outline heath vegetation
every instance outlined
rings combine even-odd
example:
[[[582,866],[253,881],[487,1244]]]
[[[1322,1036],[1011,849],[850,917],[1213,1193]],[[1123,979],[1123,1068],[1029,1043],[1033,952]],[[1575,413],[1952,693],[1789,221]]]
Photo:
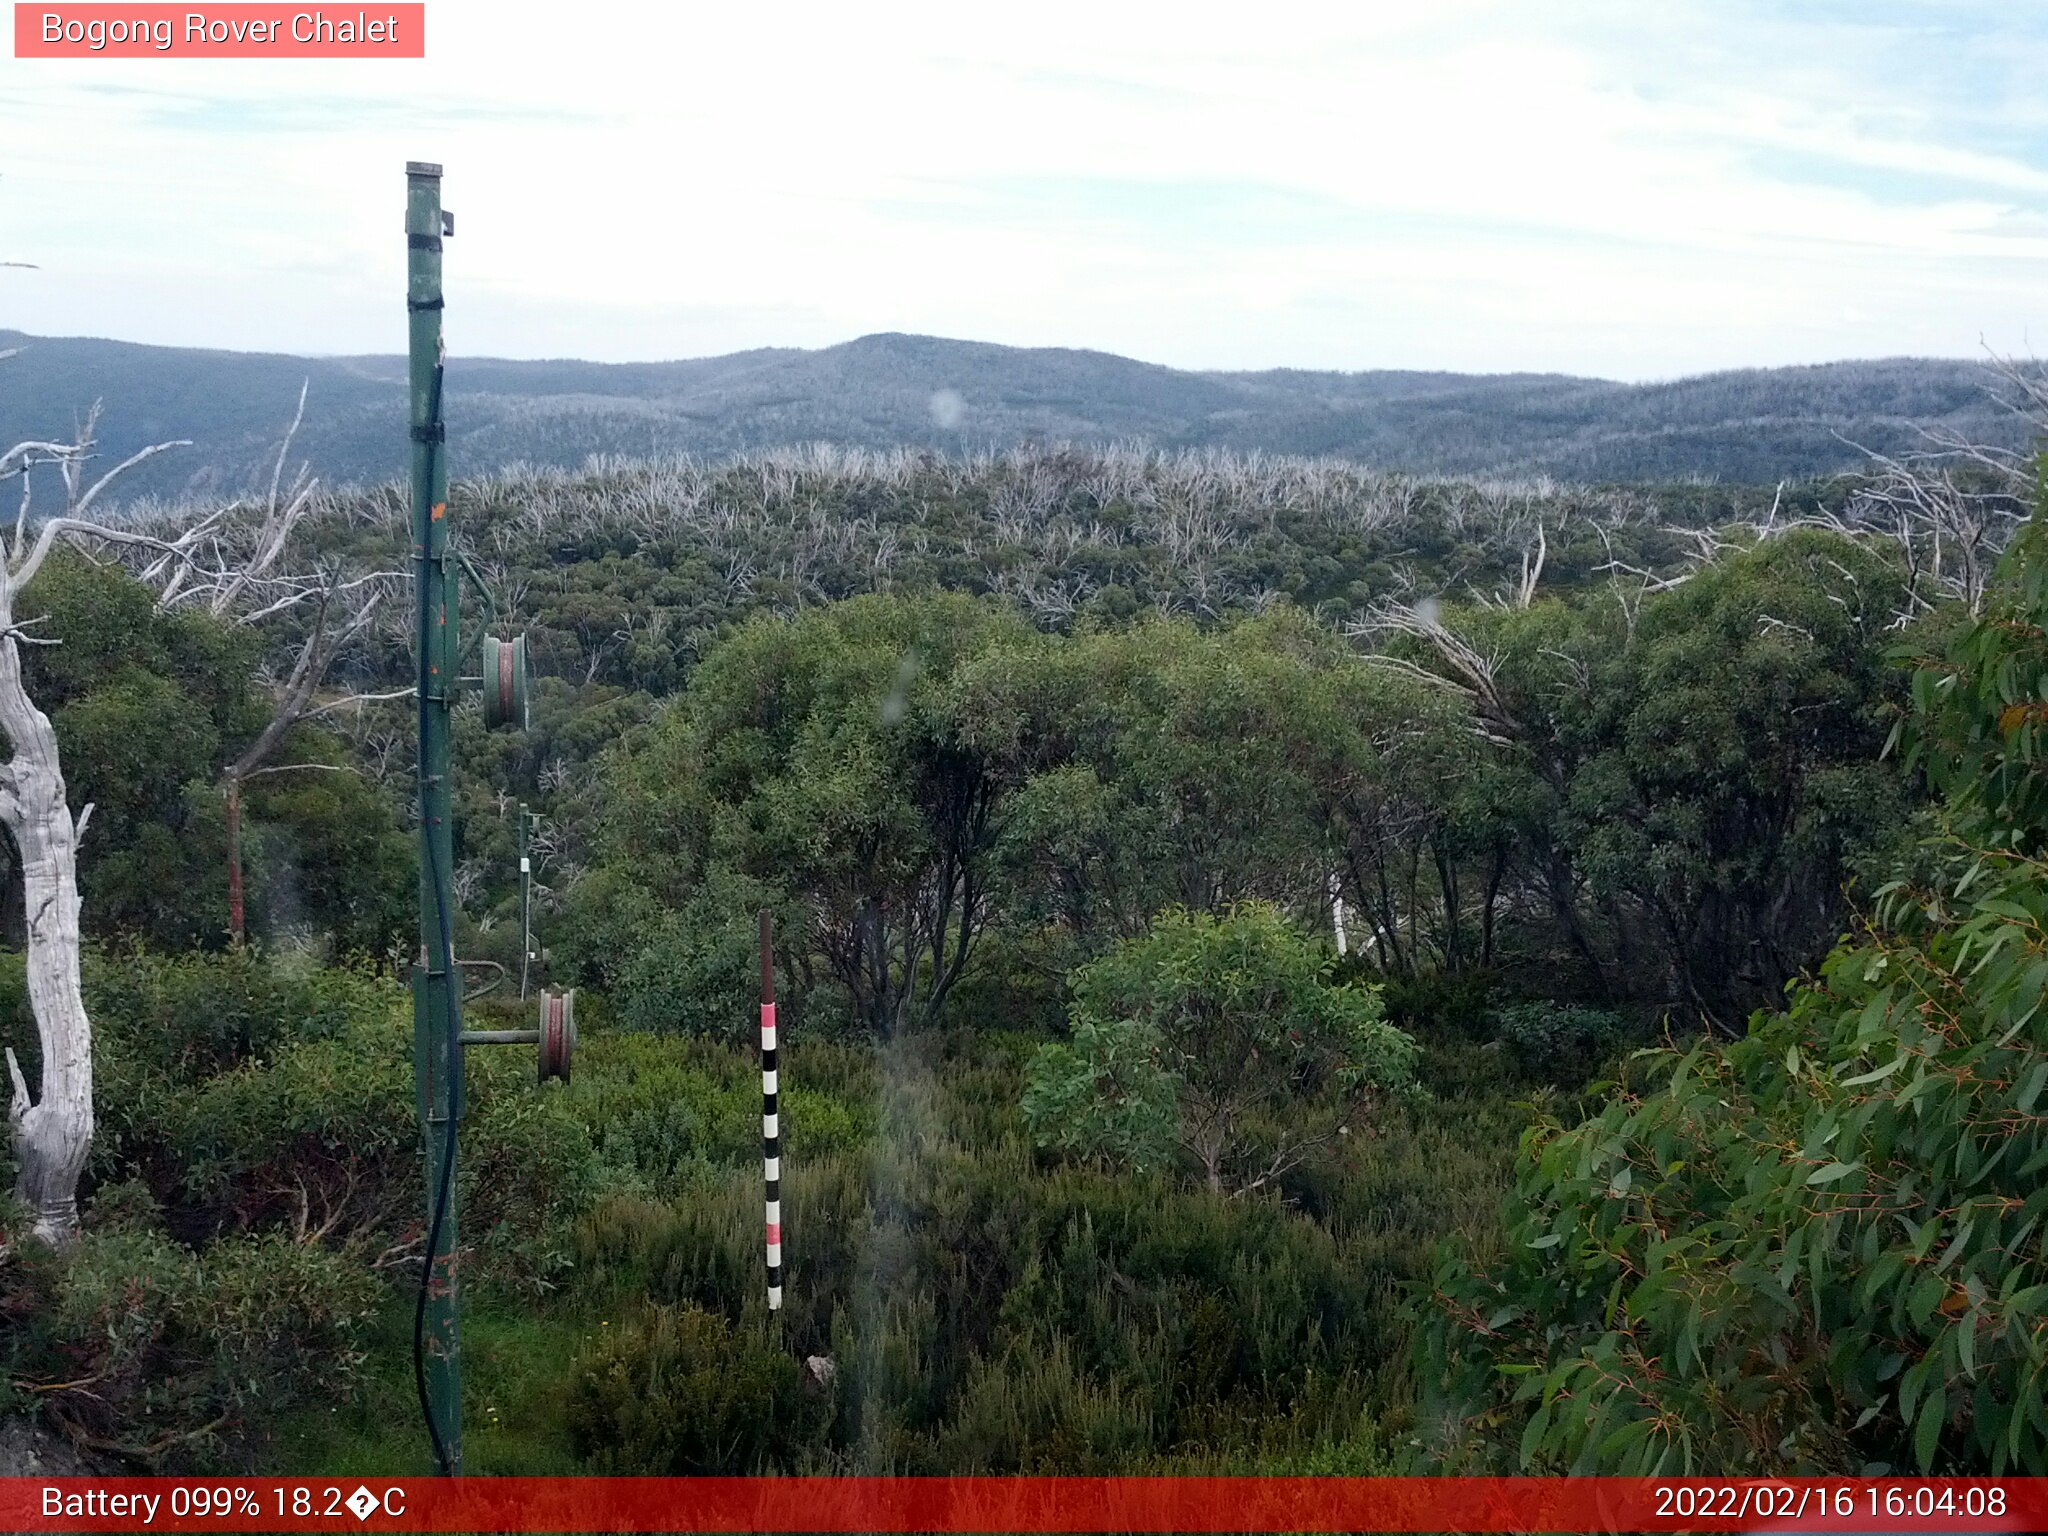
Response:
[[[1831,482],[1610,487],[1386,475],[1327,460],[1088,448],[970,454],[820,449],[497,473],[456,486],[454,523],[541,674],[528,731],[487,733],[474,707],[458,715],[458,954],[518,969],[518,806],[540,813],[531,853],[547,977],[582,989],[575,1078],[536,1087],[527,1056],[474,1051],[461,1167],[473,1471],[2047,1471],[2048,786],[2048,568],[2028,464],[2010,452],[1891,461]],[[399,494],[299,486],[225,514],[147,511],[117,540],[60,540],[0,641],[53,732],[79,821],[77,962],[95,1105],[76,1233],[41,1242],[26,1208],[0,1215],[0,1403],[122,1467],[422,1469],[407,1349],[425,1215],[405,981],[417,889]],[[764,1306],[753,944],[762,908],[780,936],[786,1307]],[[0,880],[0,1026],[26,1086],[41,1083],[33,880]],[[498,1028],[525,1020],[503,986],[471,1010]]]

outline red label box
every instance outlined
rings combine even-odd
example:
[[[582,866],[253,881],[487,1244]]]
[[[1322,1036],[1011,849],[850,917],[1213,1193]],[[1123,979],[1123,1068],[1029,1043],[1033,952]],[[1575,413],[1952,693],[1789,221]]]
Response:
[[[2048,1478],[1964,1479],[1133,1477],[797,1477],[740,1478],[236,1478],[0,1479],[0,1531],[64,1533],[132,1531],[443,1533],[467,1532],[772,1533],[1039,1533],[1430,1533],[1771,1533],[1776,1536],[1860,1533],[2048,1531]]]
[[[18,0],[14,7],[14,53],[17,58],[344,58],[420,59],[425,57],[425,3],[379,3],[322,6],[261,3],[198,4],[40,3]]]

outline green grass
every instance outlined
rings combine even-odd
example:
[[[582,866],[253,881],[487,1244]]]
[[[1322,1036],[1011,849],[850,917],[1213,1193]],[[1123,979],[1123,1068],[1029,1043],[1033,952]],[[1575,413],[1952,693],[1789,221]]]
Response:
[[[478,1296],[463,1309],[464,1427],[465,1471],[478,1474],[573,1475],[582,1469],[571,1447],[562,1386],[575,1356],[607,1322],[567,1299],[529,1308],[512,1299]],[[372,1363],[362,1390],[349,1401],[295,1415],[279,1426],[271,1450],[275,1469],[301,1476],[420,1475],[435,1471],[416,1396],[411,1355],[413,1308],[410,1297],[394,1296],[373,1346]]]

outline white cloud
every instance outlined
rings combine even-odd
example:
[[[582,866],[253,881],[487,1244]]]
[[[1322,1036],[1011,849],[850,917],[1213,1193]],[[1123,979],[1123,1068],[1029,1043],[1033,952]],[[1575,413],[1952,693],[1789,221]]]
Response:
[[[1188,366],[1547,368],[1637,377],[1745,363],[2017,345],[2048,290],[2048,126],[2022,100],[2048,31],[2017,8],[1959,4],[1903,22],[1867,9],[1456,0],[1366,6],[1049,3],[1027,9],[896,3],[718,8],[430,0],[426,63],[22,62],[0,63],[0,246],[44,271],[0,274],[0,322],[28,329],[282,350],[383,351],[398,346],[400,166],[408,157],[443,160],[459,233],[448,251],[454,343],[514,355],[675,356],[755,345],[815,345],[882,328],[1103,348]],[[1267,227],[1241,188],[1265,188],[1309,211]],[[1109,219],[1117,187],[1151,188]],[[1021,205],[1003,190],[1028,181],[1046,194]]]

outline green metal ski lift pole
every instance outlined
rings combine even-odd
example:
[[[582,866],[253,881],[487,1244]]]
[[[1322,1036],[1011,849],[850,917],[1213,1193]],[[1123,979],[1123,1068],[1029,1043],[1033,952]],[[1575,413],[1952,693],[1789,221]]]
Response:
[[[420,954],[413,972],[416,1076],[424,1139],[428,1198],[427,1248],[415,1319],[415,1380],[437,1463],[446,1476],[462,1472],[462,1436],[455,1160],[464,1093],[460,1021],[462,983],[453,952],[453,905],[451,714],[459,692],[458,609],[446,511],[448,479],[443,415],[442,242],[453,222],[441,209],[441,167],[409,161],[407,211],[412,534],[416,589],[419,734],[417,770],[421,874]]]
[[[465,1101],[464,1050],[469,1045],[537,1045],[538,1081],[569,1080],[576,1041],[573,989],[543,988],[535,1027],[467,1032],[461,1028],[465,965],[504,971],[495,961],[459,961],[454,953],[452,713],[463,687],[479,687],[487,729],[528,727],[530,690],[524,635],[481,637],[482,676],[460,675],[459,580],[467,573],[490,623],[500,618],[484,574],[453,539],[448,504],[444,386],[442,240],[453,233],[452,217],[440,208],[440,166],[409,161],[407,214],[412,536],[415,565],[421,914],[419,954],[412,973],[418,1106],[425,1148],[428,1224],[414,1331],[415,1383],[437,1464],[445,1476],[462,1473],[462,1436],[456,1160]],[[526,996],[529,961],[548,958],[531,940],[530,828],[535,819],[522,805],[520,827],[523,943],[520,995]],[[494,980],[470,996],[481,996],[499,984]]]

